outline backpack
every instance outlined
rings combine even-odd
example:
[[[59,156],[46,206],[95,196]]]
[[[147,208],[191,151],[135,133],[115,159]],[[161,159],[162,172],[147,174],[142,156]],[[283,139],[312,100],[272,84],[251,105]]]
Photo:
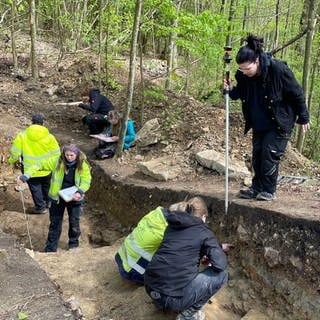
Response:
[[[99,159],[104,159],[111,158],[114,156],[117,146],[117,142],[109,143],[105,143],[107,142],[100,141],[98,146],[94,149],[94,153],[98,160]]]

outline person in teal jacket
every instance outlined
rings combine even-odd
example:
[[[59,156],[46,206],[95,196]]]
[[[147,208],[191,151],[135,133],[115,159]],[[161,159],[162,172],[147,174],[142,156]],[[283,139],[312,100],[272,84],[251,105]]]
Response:
[[[112,137],[114,141],[118,141],[121,128],[124,125],[123,120],[118,111],[113,110],[108,113],[107,118],[110,124],[111,124],[110,128],[105,131],[104,133]],[[125,150],[130,148],[135,140],[136,136],[133,121],[129,119],[127,123],[127,128],[124,140],[124,145],[123,147]]]
[[[42,161],[27,169],[23,175],[19,177],[18,184],[25,182],[39,170],[44,169],[48,170],[52,172],[49,194],[51,201],[51,206],[49,210],[50,216],[50,225],[45,250],[47,252],[56,252],[62,229],[63,217],[66,207],[69,218],[69,228],[68,235],[69,237],[68,248],[72,249],[79,246],[80,228],[80,214],[85,192],[89,189],[91,181],[90,167],[84,154],[74,145],[66,145],[63,148],[60,158],[51,158],[45,161]],[[74,190],[70,201],[64,199],[60,196],[61,190],[73,187]]]
[[[106,117],[111,126],[102,133],[107,137],[113,138],[111,142],[100,141],[98,145],[95,149],[95,153],[98,159],[104,159],[113,157],[116,149],[122,127],[125,124],[119,112],[113,110],[108,113]],[[134,122],[131,120],[127,120],[127,127],[126,132],[123,143],[123,149],[126,150],[133,146],[136,136],[134,126]]]

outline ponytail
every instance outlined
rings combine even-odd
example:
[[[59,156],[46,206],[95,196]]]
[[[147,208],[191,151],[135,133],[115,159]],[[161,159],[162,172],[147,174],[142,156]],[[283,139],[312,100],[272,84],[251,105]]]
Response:
[[[250,34],[249,34],[245,40],[247,43],[246,45],[240,48],[237,54],[236,58],[236,62],[239,64],[246,62],[251,62],[249,63],[255,62],[260,56],[262,52],[263,54],[263,38]]]

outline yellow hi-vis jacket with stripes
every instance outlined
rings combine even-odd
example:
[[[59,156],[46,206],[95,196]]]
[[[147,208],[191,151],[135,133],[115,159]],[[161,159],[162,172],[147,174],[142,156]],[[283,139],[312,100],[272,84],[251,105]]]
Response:
[[[18,161],[22,160],[23,170],[25,171],[32,166],[41,161],[54,157],[58,158],[60,154],[60,150],[59,145],[54,136],[50,134],[48,129],[41,125],[35,124],[31,125],[23,131],[18,133],[16,137],[13,142],[10,152],[9,163],[12,164],[16,163]],[[34,177],[41,177],[49,175],[50,171],[42,169],[44,170],[37,171],[34,175]]]
[[[163,212],[163,207],[157,207],[156,209],[150,212],[142,218],[134,229],[126,238],[123,244],[120,248],[118,252],[121,258],[123,267],[126,272],[128,272],[132,269],[135,269],[138,273],[143,274],[145,273],[145,265],[150,262],[154,253],[156,252],[162,241],[164,232],[167,226],[167,222]]]
[[[59,158],[53,157],[49,159],[42,161],[24,171],[27,177],[34,177],[36,172],[39,170],[47,170],[52,173],[49,190],[48,194],[51,199],[58,201],[59,199],[59,192],[61,189],[65,172],[64,171],[64,166],[62,160]],[[84,159],[82,165],[82,170],[80,171],[76,167],[75,174],[75,185],[82,194],[86,192],[90,188],[91,180],[91,176],[90,167],[86,159],[84,154],[82,154]]]

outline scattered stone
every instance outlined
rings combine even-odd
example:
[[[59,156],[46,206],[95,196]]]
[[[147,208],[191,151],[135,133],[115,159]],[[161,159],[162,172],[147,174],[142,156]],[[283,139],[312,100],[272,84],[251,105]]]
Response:
[[[241,225],[239,225],[237,229],[237,231],[238,237],[240,242],[247,243],[250,241],[250,237],[248,231]]]
[[[196,154],[196,158],[199,163],[203,166],[210,169],[216,170],[221,175],[225,173],[225,155],[214,150],[204,150]],[[233,161],[229,161],[229,177],[234,177],[232,178],[250,176],[250,173],[244,163],[240,161],[236,160],[231,160]]]
[[[271,247],[265,247],[264,250],[264,258],[265,258],[268,265],[268,266],[272,268],[279,264],[280,252],[276,250]]]
[[[303,267],[303,264],[300,258],[299,257],[291,256],[290,256],[289,260],[292,265],[300,271],[302,271]]]
[[[72,312],[76,318],[77,319],[83,319],[83,314],[79,303],[74,296],[72,296],[67,300],[66,301],[66,306],[71,309]]]
[[[166,157],[162,157],[145,162],[141,162],[137,164],[139,170],[146,175],[150,176],[157,180],[164,181],[171,180],[177,177],[181,172],[180,164],[176,163],[176,160],[169,156]]]
[[[160,141],[161,133],[159,120],[156,118],[150,120],[146,122],[142,128],[137,132],[136,137],[136,141],[140,147],[144,147],[155,144]]]

